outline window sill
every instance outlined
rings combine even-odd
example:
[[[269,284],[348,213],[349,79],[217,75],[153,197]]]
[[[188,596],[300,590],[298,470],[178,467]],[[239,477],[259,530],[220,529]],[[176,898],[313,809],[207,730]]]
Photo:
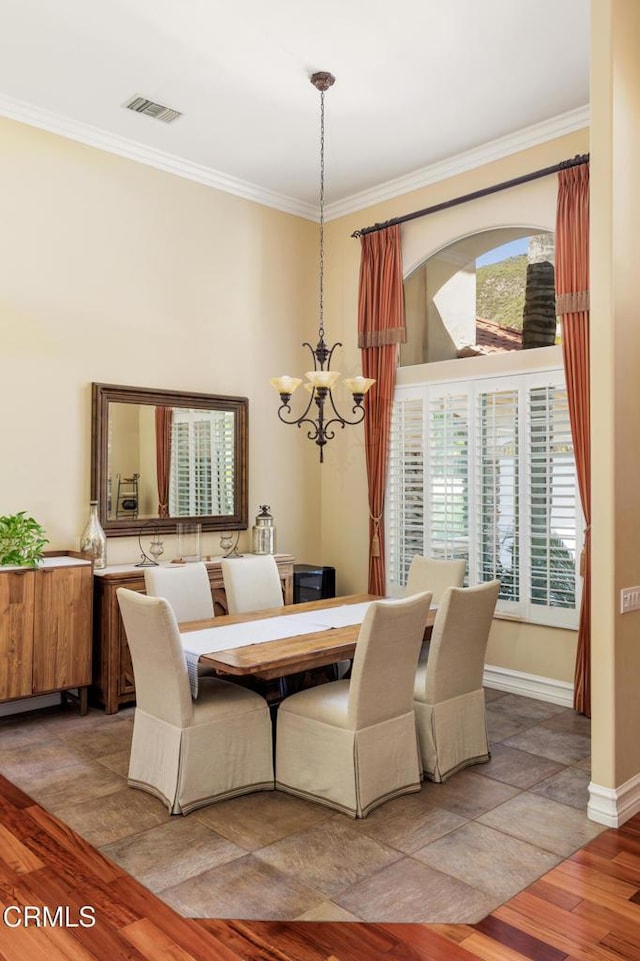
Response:
[[[577,634],[578,626],[572,627],[565,625],[553,624],[526,619],[521,616],[498,611],[494,612],[494,620],[499,620],[528,625],[534,627],[558,630],[569,631]]]

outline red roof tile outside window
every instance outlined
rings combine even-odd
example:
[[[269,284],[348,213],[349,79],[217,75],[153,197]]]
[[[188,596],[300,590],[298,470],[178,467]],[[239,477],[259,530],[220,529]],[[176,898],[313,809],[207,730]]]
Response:
[[[483,354],[514,351],[522,349],[522,331],[516,328],[502,326],[494,322],[481,318],[476,318],[476,344],[464,347],[458,352],[458,356],[472,356],[478,354]]]

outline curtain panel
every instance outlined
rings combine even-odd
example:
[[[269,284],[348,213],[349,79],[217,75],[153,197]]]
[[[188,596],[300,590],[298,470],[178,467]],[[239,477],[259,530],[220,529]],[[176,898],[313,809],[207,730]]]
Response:
[[[580,496],[586,526],[581,564],[583,585],[574,680],[574,709],[590,717],[591,577],[590,392],[589,315],[589,164],[585,163],[559,172],[556,230],[556,279],[557,313],[561,316],[563,333],[562,342],[572,436]]]
[[[171,448],[172,408],[156,406],[155,411],[156,449],[156,463],[158,498],[158,518],[166,518],[170,515],[168,506],[169,494]]]
[[[369,511],[369,566],[368,589],[370,593],[383,596],[386,592],[384,534],[384,500],[387,472],[390,428],[399,344],[405,342],[406,336],[400,229],[399,224],[391,227],[362,236],[358,312],[358,344],[362,351],[362,370],[365,377],[375,379],[376,383],[366,397],[365,440]]]

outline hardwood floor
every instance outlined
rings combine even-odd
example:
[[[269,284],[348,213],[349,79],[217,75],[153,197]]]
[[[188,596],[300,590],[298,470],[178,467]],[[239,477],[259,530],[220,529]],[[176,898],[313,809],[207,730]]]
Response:
[[[640,814],[618,829],[604,832],[476,925],[434,925],[198,920],[183,918],[4,778],[0,777],[0,957],[5,961],[219,961],[449,961],[520,961],[640,961]],[[84,905],[95,910],[95,925],[82,926],[93,919],[93,912],[81,911]],[[51,925],[50,919],[66,921],[69,926]],[[25,905],[30,908],[29,923],[25,924]]]

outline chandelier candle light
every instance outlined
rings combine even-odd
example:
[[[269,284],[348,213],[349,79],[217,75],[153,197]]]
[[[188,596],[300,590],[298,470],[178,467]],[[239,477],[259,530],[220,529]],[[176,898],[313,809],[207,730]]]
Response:
[[[284,413],[291,414],[290,400],[292,395],[302,382],[301,378],[286,376],[272,378],[270,382],[280,395],[281,405],[278,409],[278,416],[283,423],[300,427],[305,423],[309,428],[307,436],[318,445],[320,452],[320,462],[323,462],[324,445],[335,436],[334,426],[356,425],[364,421],[365,411],[363,405],[364,395],[376,381],[361,376],[345,379],[344,384],[351,393],[354,401],[352,412],[355,418],[351,420],[339,414],[331,392],[340,376],[339,372],[330,370],[331,358],[336,347],[343,345],[339,342],[328,348],[324,338],[324,128],[324,93],[335,83],[335,77],[329,72],[316,72],[309,79],[320,93],[321,101],[320,146],[320,268],[319,291],[319,340],[314,349],[309,342],[302,343],[312,354],[314,369],[306,373],[307,382],[303,385],[311,395],[305,410],[297,419],[287,419]],[[315,417],[311,415],[314,403],[317,409]]]

